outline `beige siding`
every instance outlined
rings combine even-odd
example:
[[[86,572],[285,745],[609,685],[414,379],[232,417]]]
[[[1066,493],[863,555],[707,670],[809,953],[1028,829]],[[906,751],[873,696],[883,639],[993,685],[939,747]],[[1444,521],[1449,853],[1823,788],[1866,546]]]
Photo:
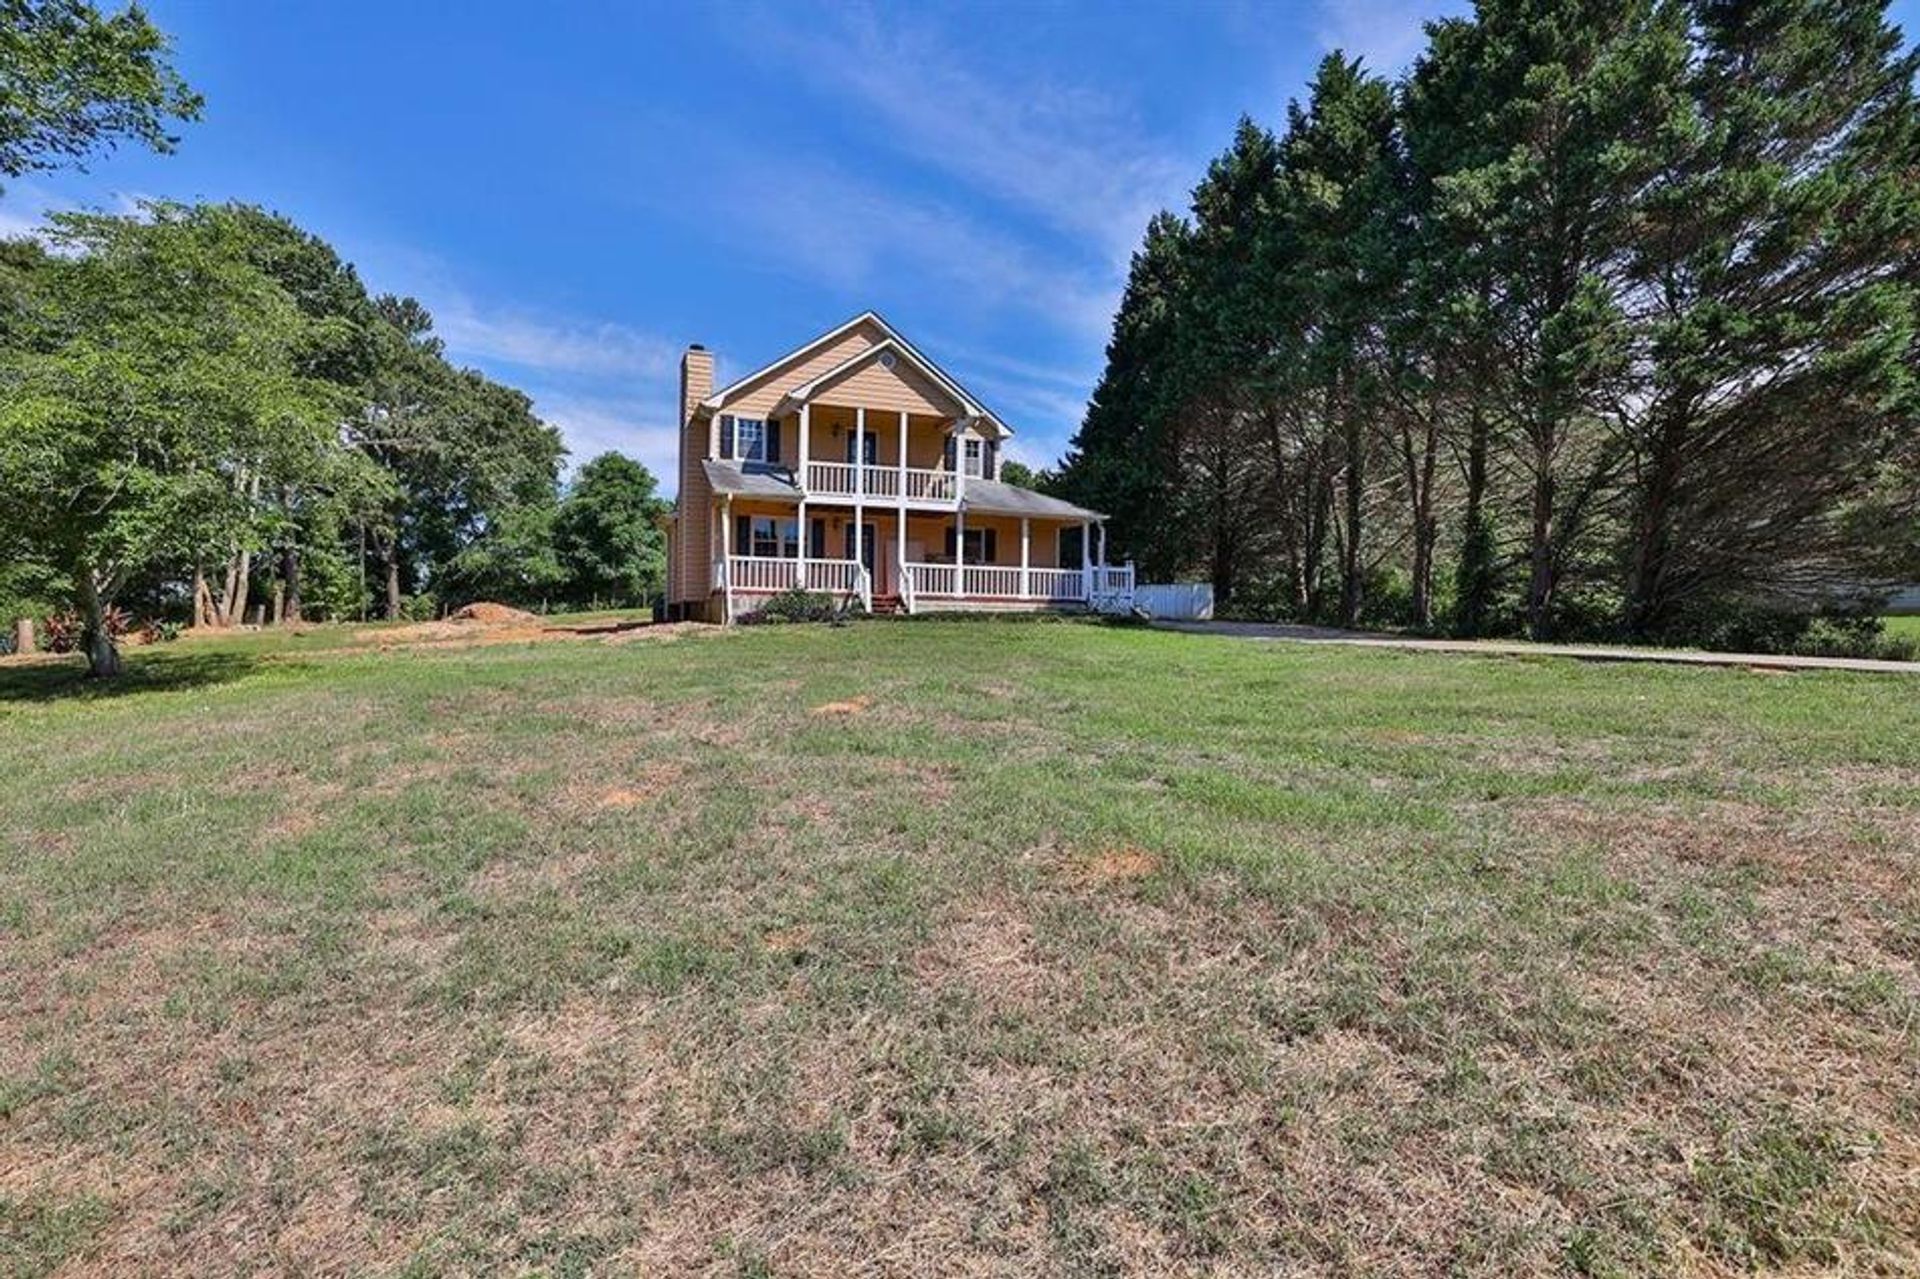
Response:
[[[828,372],[876,344],[883,336],[873,324],[862,322],[833,342],[817,349],[802,359],[779,366],[729,396],[720,411],[744,417],[765,417],[779,402],[785,393]]]
[[[866,406],[870,415],[875,411],[894,413],[905,410],[911,413],[935,415],[961,413],[963,407],[916,368],[902,360],[892,369],[885,368],[877,358],[822,385],[813,396],[815,403],[851,407]]]

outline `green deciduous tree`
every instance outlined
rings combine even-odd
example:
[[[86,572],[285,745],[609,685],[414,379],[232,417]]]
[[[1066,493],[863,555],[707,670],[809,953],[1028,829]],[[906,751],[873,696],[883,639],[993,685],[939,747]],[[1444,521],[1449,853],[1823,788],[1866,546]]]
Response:
[[[117,673],[118,656],[102,622],[104,610],[129,576],[162,563],[196,560],[210,548],[249,545],[261,536],[260,492],[298,480],[318,468],[332,435],[326,388],[301,373],[294,358],[306,339],[306,323],[286,292],[250,262],[252,227],[231,209],[154,204],[140,217],[57,214],[49,237],[59,249],[17,275],[16,312],[0,354],[0,520],[7,540],[28,545],[69,581],[85,622],[89,667],[97,676]]]
[[[617,453],[605,453],[584,464],[570,487],[555,521],[553,541],[572,596],[578,602],[639,605],[660,594],[665,581],[665,539],[659,523],[669,506],[656,495],[656,480],[644,465]]]
[[[171,66],[167,39],[136,4],[110,14],[86,0],[0,0],[0,173],[9,177],[79,161],[123,138],[133,138],[158,151],[171,151],[177,141],[167,130],[169,120],[197,120],[203,103]]]

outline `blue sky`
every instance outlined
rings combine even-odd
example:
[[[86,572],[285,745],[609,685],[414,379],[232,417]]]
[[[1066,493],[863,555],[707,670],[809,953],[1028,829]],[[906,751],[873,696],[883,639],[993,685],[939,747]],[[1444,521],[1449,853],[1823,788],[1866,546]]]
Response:
[[[431,308],[453,355],[531,393],[541,414],[561,428],[578,461],[609,448],[641,457],[671,490],[677,353],[692,340],[716,350],[722,382],[867,307],[878,309],[1016,427],[1015,457],[1046,465],[1066,447],[1096,376],[1129,253],[1154,209],[1179,206],[1242,112],[1274,125],[1327,49],[1338,46],[1392,71],[1418,52],[1422,19],[1461,5],[1451,0],[1323,0],[1319,3],[886,5],[715,4],[279,3],[148,0],[208,110],[170,158],[124,149],[79,174],[33,175],[0,193],[0,231],[19,231],[56,206],[122,207],[136,197],[256,201],[330,239],[377,291],[413,293]],[[1901,4],[1909,29],[1920,0]]]

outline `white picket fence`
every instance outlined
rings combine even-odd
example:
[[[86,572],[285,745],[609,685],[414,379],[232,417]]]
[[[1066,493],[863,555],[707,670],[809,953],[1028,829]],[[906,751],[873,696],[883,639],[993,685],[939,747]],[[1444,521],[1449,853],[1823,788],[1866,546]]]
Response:
[[[1210,583],[1172,583],[1168,584],[1144,584],[1133,587],[1133,603],[1135,608],[1157,619],[1210,620],[1214,609],[1213,588]]]

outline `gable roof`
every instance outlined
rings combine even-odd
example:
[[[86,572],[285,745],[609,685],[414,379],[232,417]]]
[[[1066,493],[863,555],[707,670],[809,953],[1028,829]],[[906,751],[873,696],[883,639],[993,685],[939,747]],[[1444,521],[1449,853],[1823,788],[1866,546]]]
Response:
[[[866,360],[875,357],[886,348],[907,359],[966,410],[966,414],[993,426],[1002,436],[1012,436],[1013,430],[874,311],[868,310],[727,385],[701,401],[699,407],[711,411],[723,408],[730,396],[773,375],[786,366],[801,361],[820,348],[830,344],[865,322],[881,332],[882,340],[804,385],[786,390],[789,396],[801,401],[828,382],[853,370]]]
[[[890,353],[904,358],[930,380],[938,391],[952,400],[966,417],[985,417],[985,411],[914,352],[904,347],[892,337],[888,337],[817,376],[810,381],[786,391],[786,399],[802,403],[818,392],[848,376],[867,364],[878,361]]]

